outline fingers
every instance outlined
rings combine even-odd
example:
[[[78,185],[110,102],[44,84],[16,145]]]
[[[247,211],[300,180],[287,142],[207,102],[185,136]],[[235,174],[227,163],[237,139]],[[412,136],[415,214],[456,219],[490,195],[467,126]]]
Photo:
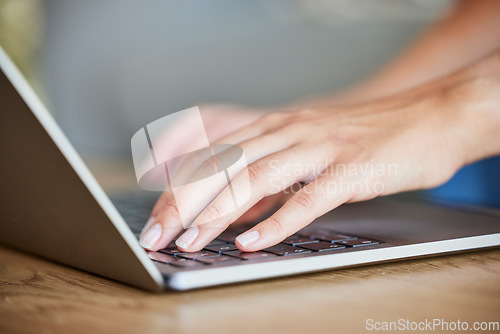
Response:
[[[271,172],[270,162],[279,157],[285,153],[280,152],[260,160],[251,165],[247,168],[236,175],[228,186],[223,189],[207,206],[200,211],[193,223],[193,227],[196,226],[201,231],[196,238],[191,240],[183,235],[178,239],[177,244],[183,251],[196,251],[202,248],[212,240],[233,222],[251,208],[265,196],[270,195],[272,190],[276,194],[287,187],[279,188],[269,189],[270,180],[273,176]],[[237,206],[235,202],[235,196],[248,199],[242,205]],[[191,235],[189,229],[185,234]],[[288,181],[293,183],[293,180]]]
[[[230,168],[233,164],[240,156],[241,152],[243,153],[246,165],[250,165],[256,161],[277,152],[286,149],[295,142],[286,139],[277,134],[267,134],[256,139],[252,139],[239,144],[238,146],[226,145],[221,144],[213,146],[210,154],[198,157],[197,160],[190,159],[189,164],[194,165],[198,167],[194,170],[185,163],[183,167],[184,171],[181,172],[183,177],[179,178],[175,177],[173,183],[181,184],[183,183],[194,182],[203,178]],[[190,173],[189,177],[185,177],[187,173]],[[205,159],[201,162],[199,161]],[[235,173],[234,171],[232,177]]]
[[[154,251],[164,248],[183,230],[177,206],[171,195],[171,192],[165,192],[157,203],[152,215],[140,235],[140,244],[143,248]]]
[[[229,137],[223,139],[215,144],[210,146],[210,149],[200,150],[174,159],[168,162],[168,169],[173,183],[184,184],[194,179],[200,179],[201,176],[214,172],[214,168],[217,169],[217,165],[214,165],[214,161],[222,162],[223,165],[225,161],[230,160],[227,156],[231,154],[230,146],[237,145],[243,150],[247,164],[253,163],[259,159],[278,151],[286,148],[295,143],[279,133],[272,133],[259,135],[263,129],[261,125],[255,124],[235,133]]]
[[[175,168],[181,172],[171,180],[173,190],[163,194],[155,206],[151,218],[146,225],[142,234],[140,243],[145,249],[158,250],[166,246],[205,209],[205,213],[200,220],[203,221],[212,216],[217,219],[210,219],[215,222],[209,226],[194,229],[185,233],[186,237],[180,239],[181,244],[192,252],[194,247],[188,247],[186,241],[194,244],[193,240],[197,240],[199,235],[204,237],[197,241],[200,246],[204,241],[209,242],[206,237],[214,237],[251,207],[270,192],[261,191],[247,204],[239,207],[237,213],[219,223],[215,223],[221,214],[230,211],[225,205],[230,202],[229,193],[232,189],[226,190],[225,194],[220,196],[221,200],[214,206],[207,205],[226,187],[228,174],[225,169],[226,175],[216,175],[221,174],[216,162],[225,159],[220,157],[225,151],[214,155],[213,146],[208,150],[180,158],[173,162],[167,163],[170,175]],[[273,133],[271,131],[280,127],[284,114],[269,114],[254,122],[243,129],[221,139],[221,143],[239,143],[245,153],[248,163],[261,160],[265,157],[274,153],[286,149],[298,139],[277,131]],[[260,177],[263,167],[255,167],[259,170],[250,169],[250,180]],[[217,179],[217,185],[200,182],[211,176]],[[293,179],[289,179],[280,185],[279,191],[293,183]],[[214,215],[213,210],[219,210]],[[211,153],[209,158],[206,153]],[[233,171],[232,177],[237,172]],[[218,227],[219,232],[214,232]],[[224,180],[219,176],[225,176]],[[173,185],[177,184],[177,190]],[[218,224],[217,228],[213,228]]]
[[[151,250],[157,250],[165,247],[185,228],[191,225],[194,220],[221,191],[228,186],[227,176],[231,177],[242,170],[235,167],[232,171],[228,172],[231,165],[241,157],[241,148],[233,146],[226,149],[222,148],[222,152],[215,152],[211,150],[200,151],[184,160],[185,168],[171,181],[172,191],[163,194],[154,208],[152,216],[156,218],[156,224],[147,224],[145,231],[141,236],[141,246]],[[279,136],[266,135],[241,144],[244,151],[249,152],[250,160],[256,160],[264,156],[286,148],[290,142]],[[231,182],[231,187],[224,196],[232,196],[234,187],[245,188],[244,182],[248,182],[248,175],[238,183]],[[234,205],[234,197],[227,197],[219,205]],[[193,172],[187,168],[194,165],[198,165],[197,169]],[[218,208],[223,212],[231,211],[229,208]],[[245,167],[246,163],[238,165]],[[250,207],[245,207],[246,212]],[[226,227],[229,221],[225,221]]]
[[[196,251],[202,248],[213,239],[224,229],[239,218],[248,210],[265,197],[282,191],[292,185],[309,177],[310,169],[306,168],[306,164],[320,165],[323,155],[316,152],[312,153],[303,149],[289,149],[269,156],[256,162],[248,167],[248,171],[243,171],[234,178],[229,186],[224,189],[198,216],[192,225],[199,227],[199,234],[193,239],[181,236],[177,245],[185,251]],[[244,184],[250,182],[251,188],[247,201],[241,206],[234,205],[233,195],[241,189],[245,189]],[[278,162],[281,166],[294,166],[295,170],[274,167],[274,162]],[[297,160],[297,156],[301,156],[299,164]]]
[[[236,245],[241,251],[251,252],[260,250],[275,245],[304,227],[318,217],[331,210],[348,201],[352,195],[337,185],[338,179],[330,176],[321,176],[314,181],[303,188],[293,196],[272,216],[236,238]]]

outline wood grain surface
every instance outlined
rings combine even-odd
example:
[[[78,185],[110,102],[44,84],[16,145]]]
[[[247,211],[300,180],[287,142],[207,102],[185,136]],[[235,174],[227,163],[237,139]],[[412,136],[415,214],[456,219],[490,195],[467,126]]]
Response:
[[[401,318],[416,321],[438,318],[447,321],[500,321],[500,249],[353,268],[186,292],[167,292],[160,294],[152,294],[113,281],[47,261],[6,247],[0,247],[0,333],[370,333],[365,328],[367,319],[378,321],[396,321]]]

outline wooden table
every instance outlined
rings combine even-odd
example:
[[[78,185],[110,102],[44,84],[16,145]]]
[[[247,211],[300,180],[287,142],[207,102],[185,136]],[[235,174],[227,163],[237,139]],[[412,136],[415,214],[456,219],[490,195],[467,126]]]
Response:
[[[367,319],[378,321],[396,321],[401,318],[416,321],[438,318],[448,321],[500,321],[500,249],[361,267],[187,292],[167,292],[160,294],[151,294],[128,286],[31,256],[5,247],[0,247],[0,333],[192,333],[369,333],[365,328]]]
[[[367,318],[378,322],[403,320],[418,321],[441,319],[448,321],[467,321],[471,324],[476,321],[500,321],[500,249],[369,266],[185,292],[148,293],[110,280],[63,266],[0,245],[0,333],[133,333],[289,333],[370,333],[365,329]],[[127,183],[132,190],[136,186],[133,171],[122,169],[126,162],[118,162],[105,168],[96,166],[100,181],[112,191],[120,191]]]

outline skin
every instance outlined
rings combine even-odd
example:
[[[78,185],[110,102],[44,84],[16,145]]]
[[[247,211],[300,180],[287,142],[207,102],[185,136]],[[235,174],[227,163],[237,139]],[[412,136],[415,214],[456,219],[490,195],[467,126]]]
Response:
[[[487,0],[483,1],[463,1],[449,17],[435,26],[404,54],[385,70],[359,87],[332,99],[304,102],[266,115],[254,120],[256,112],[240,111],[238,118],[244,126],[230,134],[225,126],[221,134],[211,132],[217,143],[236,144],[242,147],[249,163],[248,172],[241,172],[232,179],[233,186],[249,180],[251,187],[250,198],[244,205],[231,212],[228,208],[232,200],[229,188],[224,189],[204,208],[197,208],[193,224],[177,241],[178,247],[185,251],[198,251],[235,221],[255,218],[276,203],[284,204],[273,215],[236,238],[236,244],[242,251],[256,251],[273,245],[299,230],[323,214],[346,202],[355,202],[404,191],[429,188],[442,184],[464,165],[500,153],[500,141],[493,140],[500,129],[500,55],[498,51],[481,59],[480,54],[490,53],[493,44],[500,44],[500,29],[497,11],[491,12],[500,2]],[[146,249],[155,250],[163,248],[184,230],[172,192],[165,192],[160,198],[152,213],[153,220],[145,227],[141,243]],[[476,49],[471,51],[463,46],[464,31],[468,31]],[[443,65],[443,54],[446,48],[457,51],[452,60]],[[479,33],[482,29],[476,29],[474,23],[490,29],[491,34]],[[210,166],[210,162],[190,171],[195,174]],[[337,166],[346,166],[355,173],[347,172]],[[205,122],[210,112],[203,115]],[[249,115],[245,122],[242,115]]]

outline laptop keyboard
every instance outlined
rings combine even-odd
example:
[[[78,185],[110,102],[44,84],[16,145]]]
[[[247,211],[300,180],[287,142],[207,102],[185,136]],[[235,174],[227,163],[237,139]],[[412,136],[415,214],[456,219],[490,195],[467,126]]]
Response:
[[[243,228],[229,230],[222,233],[218,238],[214,240],[201,251],[188,253],[180,251],[173,242],[167,247],[157,252],[148,252],[150,258],[155,261],[170,265],[177,268],[193,268],[200,269],[222,264],[239,264],[246,263],[273,258],[288,257],[304,254],[319,255],[332,254],[340,250],[359,249],[369,246],[374,246],[383,243],[382,241],[370,239],[358,236],[354,236],[323,229],[309,229],[292,236],[277,245],[255,252],[248,253],[240,251],[233,242],[226,240],[233,240],[239,233],[243,232]]]
[[[308,254],[309,256],[331,254],[338,252],[360,250],[367,247],[382,244],[383,241],[348,234],[323,228],[315,228],[309,227],[289,237],[276,245],[257,252],[248,253],[240,251],[234,243],[236,236],[251,227],[247,225],[228,229],[210,243],[201,251],[188,253],[180,251],[173,242],[165,248],[156,252],[148,252],[150,258],[154,261],[169,265],[176,269],[202,269],[224,264],[225,265],[242,264],[274,258],[275,260]],[[138,198],[112,200],[134,233],[138,237],[141,230],[154,204],[154,200],[142,200]]]

